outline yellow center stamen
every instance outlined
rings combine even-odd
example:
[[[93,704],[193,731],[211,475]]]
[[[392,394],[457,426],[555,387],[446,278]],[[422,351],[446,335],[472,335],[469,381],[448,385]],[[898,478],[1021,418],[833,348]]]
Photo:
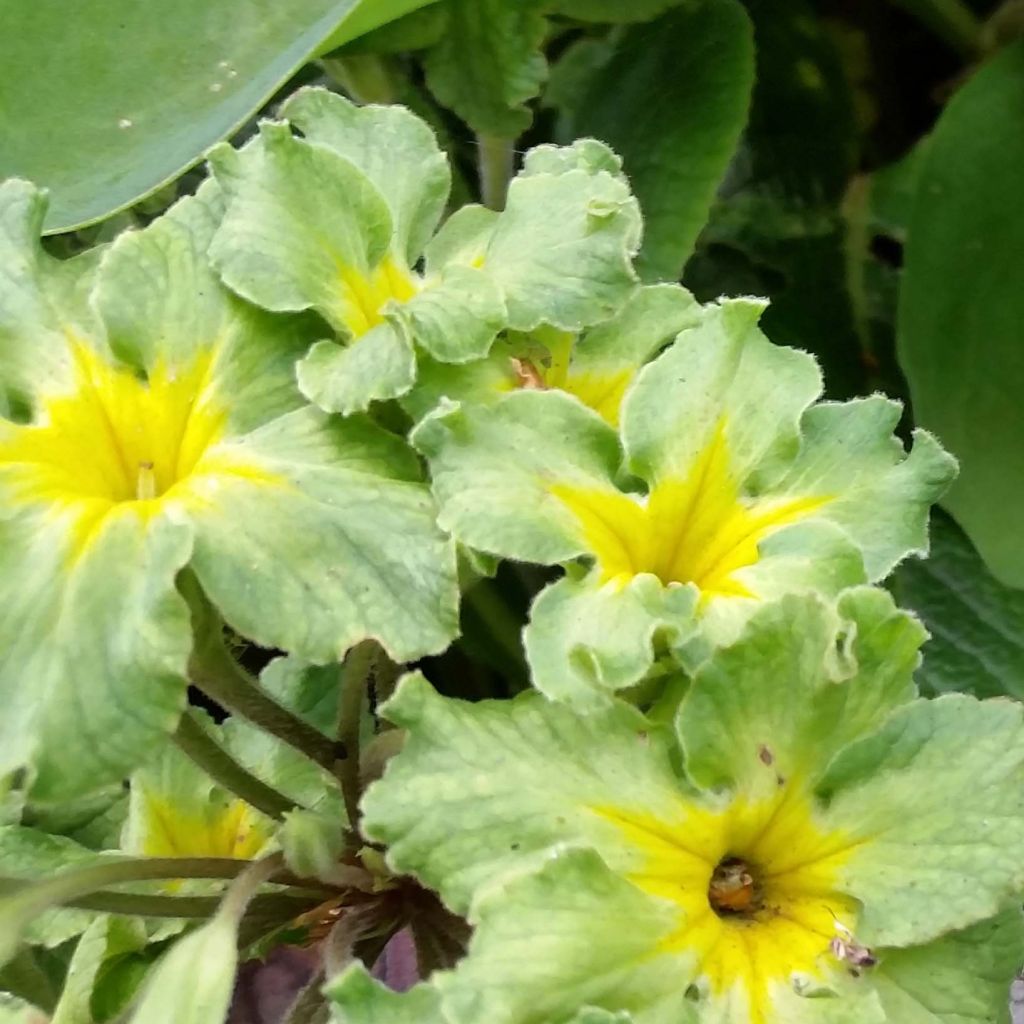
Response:
[[[372,271],[364,272],[343,264],[338,265],[341,288],[341,318],[354,339],[359,338],[373,328],[384,321],[384,310],[389,302],[406,303],[418,292],[418,284],[414,276],[388,255]]]

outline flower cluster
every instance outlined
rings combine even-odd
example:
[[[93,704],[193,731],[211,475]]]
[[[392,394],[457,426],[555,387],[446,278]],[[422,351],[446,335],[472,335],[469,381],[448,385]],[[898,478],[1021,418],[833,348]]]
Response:
[[[997,1019],[1024,935],[1018,904],[1024,888],[1024,716],[1015,704],[958,696],[921,700],[912,682],[925,632],[877,586],[904,557],[927,553],[927,515],[956,472],[953,460],[923,431],[907,450],[896,436],[900,407],[882,396],[828,403],[812,356],[773,345],[758,326],[765,303],[745,296],[701,305],[677,283],[641,284],[633,268],[642,220],[616,156],[594,139],[528,152],[500,213],[470,205],[445,217],[452,174],[429,128],[404,108],[358,107],[321,89],[301,90],[246,144],[211,151],[212,178],[145,228],[67,262],[49,256],[38,239],[46,198],[22,181],[0,186],[0,560],[6,608],[0,627],[0,778],[13,779],[37,813],[60,814],[131,776],[120,850],[147,856],[246,859],[279,847],[295,868],[299,841],[340,823],[382,847],[390,877],[411,876],[475,928],[465,958],[401,995],[379,986],[359,964],[330,979],[327,990],[345,1024],[868,1024]],[[358,822],[326,753],[306,759],[241,723],[216,728],[185,709],[188,680],[203,682],[228,633],[286,654],[245,686],[329,745],[338,699],[338,662],[367,640],[402,664],[444,651],[458,633],[459,551],[479,570],[501,558],[563,569],[534,599],[524,637],[533,688],[515,699],[468,703],[440,695],[420,673],[407,674],[379,714],[406,733],[404,747],[365,793]],[[212,741],[248,780],[249,804],[214,785],[181,751]],[[215,933],[233,950],[234,912],[222,911],[192,945]],[[334,865],[313,840],[303,871],[328,878]],[[0,865],[30,830],[0,834]]]

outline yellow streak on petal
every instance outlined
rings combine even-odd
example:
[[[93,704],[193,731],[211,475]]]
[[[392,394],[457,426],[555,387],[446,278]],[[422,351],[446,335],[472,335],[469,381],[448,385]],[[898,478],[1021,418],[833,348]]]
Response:
[[[621,369],[603,373],[595,371],[577,372],[570,370],[563,388],[574,395],[587,406],[593,409],[613,427],[619,427],[620,409],[625,392],[635,375],[635,371],[631,369]]]
[[[653,573],[664,583],[693,583],[698,586],[704,599],[714,596],[753,596],[735,574],[759,561],[759,544],[773,532],[810,515],[830,500],[830,496],[812,495],[794,498],[744,498],[732,470],[732,462],[722,421],[685,478],[670,478],[660,481],[648,496],[628,495],[615,489],[556,484],[549,489],[576,517],[589,550],[595,555],[603,581],[627,579],[640,573]]]
[[[221,444],[228,412],[217,394],[214,377],[217,349],[216,344],[182,368],[159,361],[145,379],[122,366],[113,364],[80,339],[68,337],[74,366],[72,390],[45,396],[33,424],[0,423],[0,481],[8,505],[30,508],[62,523],[70,539],[69,559],[79,558],[107,516],[127,506],[145,519],[157,513],[168,500],[189,500],[192,487],[222,473],[270,482],[273,476]]]
[[[789,985],[793,973],[820,976],[820,963],[840,925],[852,929],[856,919],[856,902],[836,890],[837,875],[859,842],[840,832],[825,833],[816,822],[811,801],[799,782],[791,781],[770,798],[752,802],[738,796],[725,807],[712,808],[691,804],[678,821],[669,823],[619,808],[601,807],[593,810],[617,828],[628,843],[641,853],[641,866],[628,876],[640,889],[676,904],[681,912],[679,928],[664,944],[665,950],[692,952],[713,999],[734,1001],[752,1024],[783,1024],[772,1012],[772,990],[779,984]],[[716,866],[729,856],[743,859],[757,880],[761,900],[759,908],[749,915],[718,916],[708,900],[708,891]]]
[[[145,793],[142,814],[145,822],[141,853],[146,856],[165,857],[224,857],[248,860],[257,854],[269,838],[270,831],[257,812],[241,800],[234,799],[221,805],[212,805],[203,813],[183,814],[170,800]]]
[[[386,256],[377,266],[368,272],[343,263],[337,263],[340,282],[340,299],[343,321],[353,338],[359,338],[384,320],[384,307],[392,300],[400,304],[408,301],[418,292],[418,284],[413,275],[390,256]]]

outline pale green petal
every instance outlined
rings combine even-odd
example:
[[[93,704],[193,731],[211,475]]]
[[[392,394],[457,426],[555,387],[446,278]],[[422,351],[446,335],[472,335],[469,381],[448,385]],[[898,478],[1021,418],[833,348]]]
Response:
[[[691,586],[665,587],[650,573],[633,577],[626,585],[613,581],[601,585],[591,578],[577,579],[568,576],[547,587],[534,601],[523,639],[535,687],[550,697],[568,701],[580,710],[603,705],[614,692],[641,681],[653,665],[657,643],[678,644],[695,626],[697,591]]]
[[[908,455],[893,434],[902,412],[899,404],[878,396],[842,404],[825,403],[808,410],[801,423],[804,446],[781,480],[771,486],[772,494],[821,494],[833,496],[817,514],[843,527],[862,550],[869,579],[882,579],[907,553],[928,554],[927,528],[929,507],[944,493],[956,474],[956,461],[925,431],[915,431],[913,448]]]
[[[46,195],[28,182],[12,179],[0,184],[0,368],[3,380],[0,394],[12,391],[14,400],[31,401],[39,387],[65,382],[71,375],[67,347],[67,333],[87,335],[95,333],[94,317],[85,302],[99,256],[98,249],[63,263],[45,253],[39,240],[47,205]]]
[[[634,293],[616,316],[588,332],[577,343],[572,354],[572,370],[574,374],[597,374],[626,369],[636,372],[654,354],[683,330],[698,325],[703,310],[690,293],[678,285],[660,284],[642,287]]]
[[[738,642],[717,652],[698,672],[679,709],[678,726],[689,778],[709,789],[727,786],[754,799],[772,794],[781,779],[815,780],[844,745],[879,728],[892,710],[912,700],[916,693],[912,680],[925,634],[917,620],[897,609],[888,593],[868,587],[845,592],[836,609],[813,596],[789,596],[764,606],[752,617]]]
[[[283,104],[280,113],[299,129],[308,140],[328,146],[353,163],[375,184],[390,206],[394,230],[393,247],[396,255],[410,267],[418,259],[442,215],[450,188],[451,176],[447,159],[427,124],[404,107],[371,105],[358,107],[341,96],[320,88],[307,88],[296,93]]]
[[[40,1010],[30,1004],[7,993],[0,992],[0,1024],[43,1024],[45,1019]]]
[[[487,274],[471,267],[452,266],[406,303],[394,308],[392,315],[407,324],[412,338],[433,358],[447,362],[464,363],[484,357],[497,333],[505,325],[506,313],[501,293]]]
[[[434,985],[420,984],[405,993],[395,992],[373,979],[361,963],[355,963],[324,986],[324,993],[332,1003],[332,1020],[340,1024],[451,1024],[442,1012],[440,995]]]
[[[733,478],[739,483],[776,460],[792,458],[798,450],[800,416],[821,391],[821,377],[813,358],[805,353],[772,345],[756,325],[765,304],[764,300],[736,299],[706,310],[699,326],[684,332],[666,352],[642,371],[623,405],[622,434],[631,470],[651,483],[668,478],[684,477],[718,432],[723,432]]]
[[[507,557],[549,563],[564,561],[586,551],[577,520],[550,492],[550,483],[573,483],[583,487],[610,487],[621,457],[616,434],[605,422],[570,396],[560,392],[519,391],[504,398],[494,408],[442,405],[418,425],[410,439],[430,461],[433,488],[440,505],[439,524],[468,546]]]
[[[923,946],[881,951],[880,964],[872,973],[872,980],[887,1014],[886,1019],[897,1024],[992,1024],[1006,1020],[1008,994],[1011,982],[1019,970],[1024,942],[1024,920],[1019,909],[1015,907],[996,917]]]
[[[392,241],[392,217],[384,197],[360,169],[331,149],[295,138],[287,125],[264,122],[258,137],[238,152],[223,144],[210,152],[211,167],[228,200],[226,213],[210,250],[211,259],[230,288],[251,301],[273,311],[317,310],[340,332],[347,334],[352,301],[344,280],[347,273],[361,279],[382,260]]]
[[[65,868],[95,863],[98,858],[96,853],[65,837],[52,835],[27,827],[12,825],[0,827],[0,877],[38,881],[46,879]],[[22,938],[27,943],[52,948],[85,931],[96,917],[93,912],[71,908],[53,908],[38,914],[25,928]]]
[[[38,802],[66,800],[122,778],[149,757],[174,728],[185,700],[185,669],[191,645],[191,628],[186,605],[174,587],[175,576],[190,558],[191,529],[126,504],[94,521],[66,522],[60,513],[32,514],[0,524],[0,578],[18,585],[8,587],[0,630],[0,695],[5,711],[0,721],[0,774],[29,765],[34,779],[31,795]]]
[[[476,903],[470,920],[476,927],[468,955],[453,972],[436,978],[446,1012],[455,1024],[569,1024],[582,1006],[597,1006],[609,1011],[628,1010],[635,1024],[696,1024],[697,1015],[684,994],[694,974],[693,953],[675,948],[668,940],[679,926],[679,909],[646,894],[613,873],[593,851],[564,851],[539,871],[510,881]]]
[[[122,361],[147,373],[189,373],[199,361],[212,360],[202,379],[202,403],[225,409],[227,433],[241,433],[303,404],[295,382],[294,364],[314,340],[313,325],[305,319],[269,315],[238,299],[222,285],[210,266],[206,254],[223,213],[223,201],[215,182],[206,182],[195,197],[183,199],[143,231],[122,233],[106,253],[97,279],[96,304],[108,330],[110,347]]]
[[[640,818],[674,821],[682,816],[684,788],[670,764],[671,738],[630,707],[618,702],[585,717],[532,693],[510,701],[489,701],[471,704],[438,696],[421,676],[408,676],[382,711],[392,722],[411,731],[403,751],[390,762],[383,779],[370,788],[363,802],[365,834],[388,845],[388,861],[400,873],[414,873],[437,891],[456,912],[464,912],[477,892],[513,873],[525,872],[565,845],[593,846],[618,871],[640,864],[646,854],[625,836],[615,819],[616,808]]]
[[[425,267],[428,275],[434,275],[450,264],[476,266],[482,264],[491,238],[500,216],[496,211],[476,204],[470,204],[455,211],[444,223],[436,235],[427,245],[425,251]]]
[[[572,332],[611,317],[628,298],[637,281],[631,260],[639,245],[640,212],[625,182],[603,170],[591,173],[582,168],[555,173],[522,173],[510,185],[507,203],[491,236],[482,267],[495,279],[505,295],[511,328],[530,331],[545,323]]]
[[[570,146],[540,145],[530,150],[526,155],[521,173],[524,176],[539,174],[559,174],[578,169],[594,174],[603,171],[618,179],[626,180],[622,170],[622,161],[605,143],[593,138],[576,139]]]
[[[338,421],[309,408],[287,415],[236,442],[221,444],[216,453],[229,464],[235,459],[246,469],[196,480],[196,495],[182,511],[196,524],[196,546],[192,565],[203,587],[232,627],[263,646],[280,648],[317,663],[338,661],[352,644],[375,636],[396,660],[404,661],[443,650],[455,634],[457,595],[454,547],[436,527],[434,502],[421,482],[415,457],[402,441],[361,417]]]
[[[400,322],[386,321],[373,328],[353,344],[345,346],[329,341],[319,341],[297,365],[298,386],[307,398],[326,411],[348,415],[366,410],[373,402],[400,397],[408,392],[416,379],[416,357],[408,329]]]
[[[948,695],[929,701],[917,700],[896,710],[877,733],[844,749],[817,788],[829,807],[823,819],[827,827],[844,830],[850,838],[851,854],[837,875],[837,885],[863,903],[857,938],[868,945],[906,945],[928,941],[946,932],[993,916],[1024,889],[1024,862],[1019,855],[1024,839],[1024,708],[1003,699],[983,702],[961,695]]]

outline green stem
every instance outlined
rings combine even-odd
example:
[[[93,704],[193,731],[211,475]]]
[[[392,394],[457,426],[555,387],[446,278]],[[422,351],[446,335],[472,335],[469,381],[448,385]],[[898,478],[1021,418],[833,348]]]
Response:
[[[348,652],[341,668],[338,713],[338,738],[345,751],[345,757],[337,762],[335,772],[340,784],[351,831],[358,832],[359,804],[361,793],[360,770],[360,723],[367,687],[379,657],[384,657],[383,652],[375,641],[367,640],[358,644]]]
[[[982,49],[982,22],[963,0],[892,0],[895,4],[905,10],[924,24],[964,57],[970,59],[977,57]]]
[[[372,904],[345,913],[332,929],[324,943],[323,952],[324,969],[327,978],[332,979],[353,962],[355,945],[371,926],[376,909]]]
[[[320,991],[325,981],[324,973],[320,970],[300,991],[287,1012],[282,1024],[325,1024],[329,1019],[329,1008],[325,999]]]
[[[174,740],[179,749],[217,783],[253,807],[276,820],[281,820],[284,815],[298,806],[295,802],[263,782],[247,770],[213,739],[190,712],[186,711],[181,718]]]
[[[217,913],[220,918],[231,922],[236,926],[240,923],[247,909],[261,885],[270,880],[284,865],[284,855],[280,851],[258,861],[249,862],[233,881],[224,896]]]
[[[180,896],[102,891],[63,901],[63,906],[109,914],[160,918],[207,919],[215,913],[222,899],[217,896]],[[333,890],[315,891],[311,889],[269,894],[256,897],[250,905],[250,915],[286,919],[296,917],[332,896]],[[0,898],[23,891],[31,885],[23,880],[0,877]]]
[[[478,148],[478,157],[481,197],[484,204],[491,209],[501,211],[505,205],[508,187],[512,177],[514,168],[514,140],[479,134],[477,138]]]
[[[228,710],[249,721],[330,771],[339,753],[334,742],[265,692],[256,680],[238,664],[224,643],[223,624],[192,574],[183,573],[178,586],[189,603],[193,618],[194,646],[189,666],[190,678],[207,695]]]
[[[360,54],[341,57],[328,57],[320,60],[324,69],[345,91],[358,104],[387,104],[395,102],[396,90],[390,69],[380,56],[372,54]]]
[[[517,616],[512,613],[500,595],[496,584],[491,580],[483,579],[474,584],[463,596],[463,601],[482,622],[502,654],[517,664],[523,663],[523,651],[521,643],[521,636],[523,624]]]

